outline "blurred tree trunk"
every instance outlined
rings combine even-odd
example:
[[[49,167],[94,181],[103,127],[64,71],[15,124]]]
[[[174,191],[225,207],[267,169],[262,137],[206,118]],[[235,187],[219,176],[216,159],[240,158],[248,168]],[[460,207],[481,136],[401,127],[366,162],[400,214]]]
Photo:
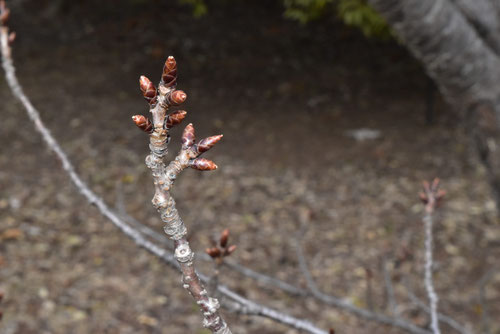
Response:
[[[486,168],[497,206],[500,210],[500,60],[499,56],[500,44],[499,24],[500,16],[500,5],[494,0],[368,0],[385,18],[412,53],[424,66],[429,75],[434,79],[445,98],[464,116],[481,160]]]

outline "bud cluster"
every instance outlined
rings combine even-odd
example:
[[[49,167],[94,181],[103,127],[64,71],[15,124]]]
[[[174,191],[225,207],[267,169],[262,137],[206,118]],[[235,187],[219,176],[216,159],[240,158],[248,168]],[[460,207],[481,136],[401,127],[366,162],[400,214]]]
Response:
[[[7,25],[10,17],[10,10],[11,9],[7,8],[5,0],[0,0],[0,26],[5,27],[8,33],[8,29]],[[15,40],[16,36],[16,32],[10,32],[7,37],[8,43],[9,46],[13,44]]]
[[[440,205],[446,193],[446,190],[439,189],[440,181],[438,178],[435,178],[431,184],[427,181],[423,181],[423,191],[419,193],[419,197],[422,202],[426,205],[426,211],[432,212],[436,207]]]
[[[214,242],[214,246],[205,250],[205,252],[215,260],[221,262],[223,258],[232,254],[236,250],[237,246],[233,245],[229,246],[228,244],[229,238],[229,229],[225,229],[221,234],[218,242]]]

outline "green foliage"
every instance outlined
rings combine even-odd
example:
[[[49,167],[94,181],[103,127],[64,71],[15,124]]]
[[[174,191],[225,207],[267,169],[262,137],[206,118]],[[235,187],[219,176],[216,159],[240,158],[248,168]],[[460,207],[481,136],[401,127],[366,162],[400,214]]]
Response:
[[[316,20],[327,12],[333,0],[283,0],[285,7],[285,17],[287,17],[298,21],[303,24],[313,20]]]
[[[208,10],[205,0],[179,0],[180,3],[190,5],[192,8],[193,12],[193,16],[197,18],[201,17],[207,14]]]
[[[376,12],[363,0],[338,0],[337,10],[340,17],[346,25],[357,27],[363,32],[365,36],[370,37],[388,38],[392,35],[389,27],[385,20]]]
[[[346,25],[353,26],[360,29],[366,37],[372,37],[387,38],[391,36],[391,32],[385,20],[367,4],[366,0],[283,0],[285,7],[285,16],[298,21],[303,24],[329,14],[338,16]]]

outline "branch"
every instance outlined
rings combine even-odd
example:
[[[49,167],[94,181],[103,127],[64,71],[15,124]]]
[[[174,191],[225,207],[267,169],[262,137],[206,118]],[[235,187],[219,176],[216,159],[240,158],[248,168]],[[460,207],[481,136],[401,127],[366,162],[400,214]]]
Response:
[[[474,334],[462,325],[452,318],[444,314],[438,313],[438,318],[440,322],[445,323],[454,329],[458,332],[462,334]],[[408,296],[412,302],[422,309],[424,311],[429,314],[431,313],[431,309],[421,300],[416,296],[411,287],[408,283],[403,283],[406,288]],[[405,279],[403,282],[407,281]]]
[[[438,296],[435,291],[432,277],[433,265],[433,214],[436,207],[444,196],[445,192],[439,189],[439,179],[436,178],[431,185],[426,180],[423,184],[424,192],[420,194],[421,199],[425,205],[425,212],[423,220],[425,227],[425,275],[424,280],[430,304],[431,327],[434,334],[440,334],[437,311]]]
[[[80,177],[64,151],[45,125],[42,121],[39,113],[25,94],[21,86],[15,73],[15,69],[11,55],[11,50],[10,43],[12,43],[15,35],[10,34],[1,14],[6,12],[2,10],[2,4],[5,9],[5,2],[0,0],[0,18],[2,25],[0,28],[0,49],[2,56],[2,66],[5,72],[6,80],[13,94],[22,104],[30,119],[34,124],[35,128],[41,135],[43,140],[47,145],[51,151],[53,151],[62,164],[63,169],[67,173],[79,192],[85,197],[90,204],[95,205],[100,213],[107,218],[121,231],[138,245],[159,258],[169,265],[177,269],[180,267],[175,258],[164,249],[146,239],[143,234],[120,218],[118,214],[112,210],[100,197],[96,195]],[[274,321],[282,323],[298,329],[302,329],[314,334],[326,334],[327,332],[315,327],[309,322],[288,315],[267,307],[263,306],[244,298],[222,285],[217,288],[223,295],[235,301],[241,308],[250,310],[249,314],[252,314],[268,318]],[[201,274],[198,275],[203,282],[207,282],[207,277]]]
[[[219,334],[232,334],[218,310],[220,306],[218,299],[209,296],[194,267],[194,254],[186,238],[187,230],[176,208],[175,202],[170,192],[175,180],[182,171],[189,167],[201,170],[212,170],[218,167],[212,162],[205,159],[199,159],[198,156],[209,149],[222,138],[222,135],[208,138],[195,145],[194,127],[190,124],[185,128],[182,138],[183,145],[181,150],[175,159],[166,166],[163,160],[168,153],[169,131],[172,126],[181,122],[186,115],[186,111],[178,111],[167,116],[168,109],[172,106],[179,105],[185,101],[187,96],[184,92],[175,89],[177,80],[177,65],[174,57],[168,57],[163,70],[162,79],[157,90],[152,82],[143,75],[140,79],[140,87],[144,97],[149,103],[153,122],[141,115],[132,117],[137,126],[144,131],[150,133],[150,145],[151,152],[146,158],[146,164],[151,170],[154,182],[155,192],[152,202],[165,225],[164,229],[166,234],[174,241],[174,256],[179,264],[183,277],[183,287],[187,289],[198,305],[203,315],[203,325],[214,333]]]

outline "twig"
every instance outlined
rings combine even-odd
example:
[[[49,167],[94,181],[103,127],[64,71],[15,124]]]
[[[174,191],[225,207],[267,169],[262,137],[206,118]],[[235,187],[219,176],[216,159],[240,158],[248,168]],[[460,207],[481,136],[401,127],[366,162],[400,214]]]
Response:
[[[12,39],[7,27],[4,24],[0,29],[0,48],[2,55],[2,65],[4,69],[7,82],[14,96],[21,102],[29,117],[33,121],[35,128],[41,135],[43,140],[54,153],[61,162],[64,169],[78,190],[87,200],[91,204],[95,205],[101,214],[107,218],[126,235],[134,241],[135,243],[161,259],[170,266],[179,269],[179,266],[175,258],[164,249],[146,239],[143,234],[122,220],[117,213],[110,209],[108,205],[87,186],[76,172],[72,164],[64,151],[41,120],[39,112],[35,108],[25,94],[17,78],[11,55],[11,49],[9,43]],[[238,303],[239,307],[251,310],[250,314],[266,317],[274,321],[282,323],[298,329],[302,329],[314,334],[326,334],[327,332],[316,327],[309,322],[296,318],[275,310],[258,304],[242,297],[221,284],[218,289],[222,294]],[[207,277],[199,273],[200,280],[207,282]],[[4,2],[0,0],[0,7]]]
[[[437,311],[438,296],[435,290],[432,277],[433,265],[433,214],[435,209],[439,202],[445,195],[444,191],[439,190],[439,179],[435,178],[432,184],[425,182],[423,183],[424,192],[420,194],[421,199],[425,205],[425,211],[423,219],[425,226],[425,273],[424,280],[430,304],[431,328],[434,334],[440,334]]]
[[[462,334],[472,334],[474,333],[467,329],[462,325],[452,318],[444,314],[438,313],[438,318],[440,322],[445,323],[454,329],[458,332]],[[430,307],[426,305],[423,301],[416,296],[406,279],[404,278],[403,283],[406,289],[408,296],[413,303],[419,307],[428,314],[432,313]]]
[[[166,165],[163,158],[168,154],[169,131],[172,126],[181,122],[186,115],[186,111],[177,111],[167,116],[168,109],[184,102],[187,96],[184,92],[175,89],[177,80],[177,65],[175,59],[170,56],[165,63],[161,81],[157,89],[151,81],[144,76],[140,77],[140,87],[143,95],[150,105],[150,109],[153,119],[152,124],[145,116],[137,115],[132,118],[137,126],[146,132],[150,133],[150,148],[151,152],[146,158],[146,164],[151,170],[154,182],[155,192],[152,202],[160,214],[161,219],[165,224],[164,231],[174,243],[174,255],[180,266],[183,278],[183,287],[188,291],[198,305],[203,315],[203,325],[213,333],[220,334],[231,334],[230,329],[218,310],[220,306],[218,299],[209,296],[194,267],[194,254],[187,240],[187,227],[183,222],[176,208],[175,202],[170,192],[175,180],[182,171],[189,167],[201,170],[212,170],[218,167],[209,160],[198,158],[201,154],[209,149],[222,138],[222,135],[207,138],[195,145],[194,127],[190,124],[185,128],[182,138],[182,148],[176,158]]]
[[[395,298],[393,286],[391,277],[389,271],[387,267],[387,260],[384,256],[382,263],[382,267],[384,279],[385,287],[388,303],[389,308],[392,315],[397,316],[398,314],[397,308],[397,304]]]
[[[490,334],[491,330],[489,325],[490,319],[487,305],[486,294],[486,286],[494,276],[500,267],[496,266],[488,270],[481,278],[478,283],[479,287],[479,302],[481,306],[482,313],[481,314],[481,325],[483,334]]]

